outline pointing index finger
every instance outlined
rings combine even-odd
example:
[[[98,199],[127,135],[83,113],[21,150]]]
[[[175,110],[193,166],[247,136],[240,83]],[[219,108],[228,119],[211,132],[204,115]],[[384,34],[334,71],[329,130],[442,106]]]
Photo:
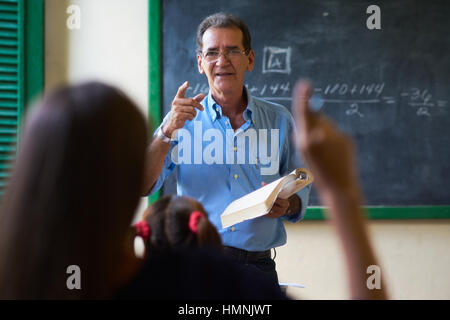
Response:
[[[195,107],[198,109],[202,111],[204,110],[203,106],[199,103],[205,98],[205,94],[201,93],[197,95],[194,98],[192,98],[198,102],[198,105]]]
[[[175,97],[176,98],[184,98],[185,96],[186,91],[189,86],[189,82],[187,81],[185,81],[178,89],[177,93]]]

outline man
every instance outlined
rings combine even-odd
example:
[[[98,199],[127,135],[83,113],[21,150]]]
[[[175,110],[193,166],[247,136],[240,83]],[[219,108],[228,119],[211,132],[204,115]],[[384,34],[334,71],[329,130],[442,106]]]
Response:
[[[226,254],[239,262],[256,266],[277,281],[275,263],[271,258],[271,249],[286,243],[286,233],[281,219],[296,222],[303,218],[308,201],[310,187],[305,188],[287,200],[278,198],[270,212],[265,216],[243,222],[229,228],[222,229],[220,216],[229,203],[289,173],[294,169],[301,166],[297,159],[291,138],[294,131],[294,123],[291,115],[285,107],[252,97],[244,85],[244,75],[253,70],[255,55],[251,47],[251,38],[247,26],[238,18],[229,14],[217,13],[204,19],[198,28],[197,35],[198,50],[197,57],[199,73],[207,75],[209,90],[209,95],[199,94],[193,98],[186,98],[187,82],[180,86],[172,104],[171,109],[156,132],[154,140],[149,147],[145,181],[145,193],[153,193],[161,187],[166,177],[177,167],[177,195],[190,196],[201,202],[221,235]]]

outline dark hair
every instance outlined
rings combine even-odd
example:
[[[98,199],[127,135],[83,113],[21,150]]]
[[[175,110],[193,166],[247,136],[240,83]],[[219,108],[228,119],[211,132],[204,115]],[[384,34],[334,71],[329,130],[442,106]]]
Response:
[[[237,28],[241,30],[243,35],[243,46],[247,54],[251,49],[251,36],[247,26],[240,18],[231,14],[227,13],[220,12],[215,14],[214,14],[207,17],[202,21],[198,27],[197,32],[197,52],[201,52],[203,48],[203,41],[202,43],[203,35],[207,29],[212,28]]]
[[[97,81],[73,86],[63,87],[50,94],[35,108],[27,119],[18,155],[0,215],[0,298],[45,298],[102,298],[109,294],[124,251],[124,244],[130,223],[137,206],[142,185],[146,142],[146,125],[143,117],[134,104],[121,91]],[[81,290],[67,290],[66,281],[69,276],[66,272],[68,265],[78,265],[81,271]]]
[[[187,197],[170,195],[161,198],[150,206],[144,213],[143,220],[146,221],[150,228],[150,238],[144,242],[146,251],[157,250],[166,250],[206,246],[220,248],[222,244],[220,236],[215,227],[209,220],[206,212],[201,204],[193,199]],[[194,233],[189,227],[189,222],[190,216],[193,211],[199,211],[205,215],[199,220],[197,227],[197,233]]]

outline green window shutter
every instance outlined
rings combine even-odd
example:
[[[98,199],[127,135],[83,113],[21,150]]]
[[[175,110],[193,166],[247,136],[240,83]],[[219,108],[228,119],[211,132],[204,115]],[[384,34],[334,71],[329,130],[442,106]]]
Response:
[[[44,24],[44,0],[0,0],[0,200],[4,192],[16,151],[17,142],[20,137],[20,127],[23,111],[29,101],[42,91],[44,82],[44,40],[43,36]]]
[[[23,8],[22,1],[18,0],[1,0],[0,3],[0,198],[3,194],[8,178],[8,173],[13,160],[16,149],[16,145],[19,128],[20,116],[23,108],[22,93],[22,81],[23,77],[21,76],[23,64]]]

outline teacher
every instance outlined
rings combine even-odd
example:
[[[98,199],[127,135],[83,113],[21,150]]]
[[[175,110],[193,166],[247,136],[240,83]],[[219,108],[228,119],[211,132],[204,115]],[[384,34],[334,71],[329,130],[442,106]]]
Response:
[[[171,173],[176,170],[178,195],[191,197],[202,203],[211,221],[219,231],[224,245],[224,252],[237,262],[257,268],[278,282],[274,261],[271,256],[271,249],[286,244],[286,234],[283,221],[297,222],[303,218],[308,202],[310,185],[288,199],[277,198],[270,212],[264,216],[245,221],[228,228],[222,228],[220,215],[231,202],[289,173],[302,165],[296,154],[292,138],[295,128],[292,116],[285,107],[252,96],[244,85],[244,74],[252,71],[255,61],[255,54],[251,46],[251,36],[245,23],[237,17],[226,13],[217,13],[205,18],[200,24],[197,31],[197,60],[199,72],[207,77],[209,88],[208,94],[199,94],[192,98],[185,97],[189,85],[187,81],[180,86],[172,104],[171,109],[155,133],[153,141],[148,148],[144,191],[146,195],[156,192]]]

